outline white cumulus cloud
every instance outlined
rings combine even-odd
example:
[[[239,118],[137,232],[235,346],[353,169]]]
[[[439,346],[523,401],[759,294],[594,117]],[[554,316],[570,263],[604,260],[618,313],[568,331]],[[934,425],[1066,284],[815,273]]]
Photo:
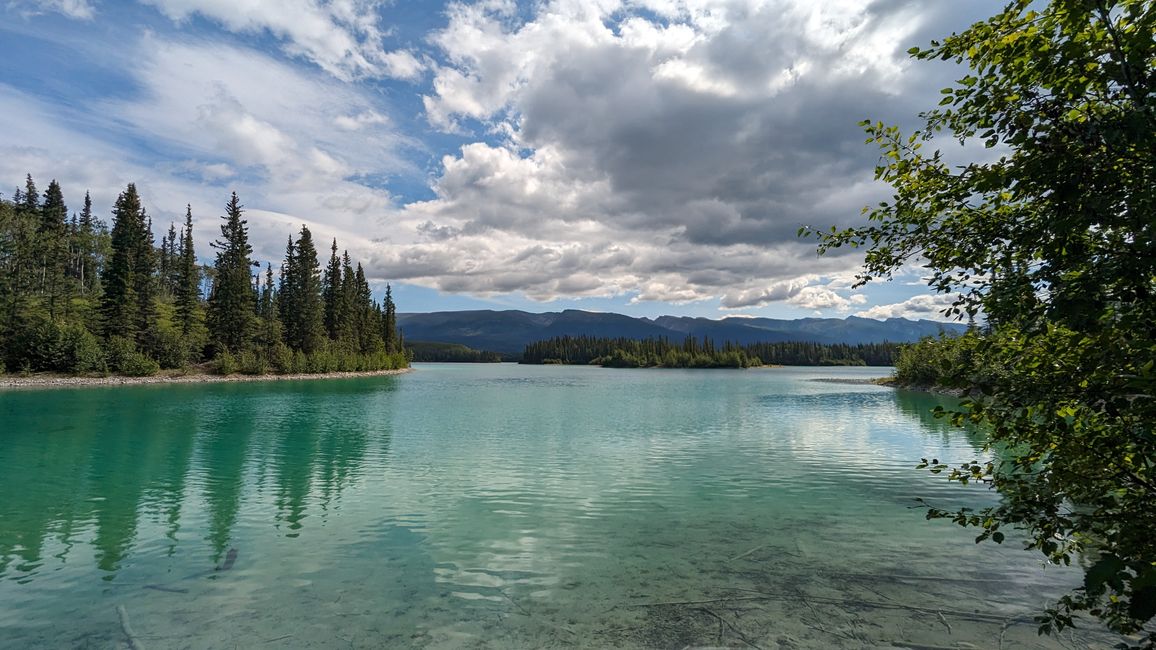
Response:
[[[382,10],[389,5],[379,0],[248,0],[242,3],[231,0],[140,0],[154,6],[173,21],[183,22],[196,13],[216,22],[228,30],[239,33],[269,33],[281,40],[288,53],[306,58],[331,74],[344,80],[365,76],[390,76],[403,79],[415,79],[425,67],[412,53],[403,50],[389,51],[383,48]],[[60,0],[73,3],[78,0]]]
[[[944,315],[944,311],[949,308],[954,301],[954,297],[950,294],[922,294],[898,303],[874,306],[870,308],[856,313],[856,316],[878,319],[897,318],[923,319],[947,321],[956,319]]]

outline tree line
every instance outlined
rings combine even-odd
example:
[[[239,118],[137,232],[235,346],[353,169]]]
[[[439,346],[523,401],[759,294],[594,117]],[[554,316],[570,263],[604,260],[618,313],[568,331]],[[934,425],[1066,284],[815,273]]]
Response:
[[[53,179],[42,195],[30,174],[9,200],[0,196],[0,371],[151,375],[163,369],[183,369],[209,362],[209,370],[225,374],[312,373],[390,369],[408,366],[389,285],[381,302],[374,300],[363,268],[332,242],[328,264],[322,271],[312,235],[306,226],[288,240],[285,257],[276,274],[270,262],[263,271],[253,258],[244,211],[235,191],[226,204],[218,238],[209,245],[215,253],[213,264],[198,263],[191,206],[187,206],[183,226],[171,224],[157,246],[151,219],[134,184],[129,183],[113,205],[111,226],[95,215],[90,194],[86,192],[81,211],[70,216],[60,184]]]
[[[802,366],[893,366],[903,344],[889,342],[852,344],[840,343],[831,344],[801,341],[791,342],[766,342],[749,344],[742,347],[747,353],[760,359],[764,364]]]
[[[421,362],[485,363],[497,363],[503,360],[502,355],[496,352],[477,350],[461,344],[426,341],[407,341],[406,350],[412,361]]]
[[[900,345],[891,343],[852,344],[826,344],[807,342],[756,343],[745,345],[728,342],[718,345],[708,338],[687,337],[681,344],[674,343],[664,337],[641,339],[580,336],[560,336],[526,345],[521,363],[534,364],[572,364],[617,367],[722,368],[744,368],[765,365],[892,365]]]

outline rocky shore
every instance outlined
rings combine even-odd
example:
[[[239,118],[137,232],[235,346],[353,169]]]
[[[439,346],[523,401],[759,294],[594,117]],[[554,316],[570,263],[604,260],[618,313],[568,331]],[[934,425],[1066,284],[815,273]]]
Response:
[[[284,374],[244,375],[240,374],[220,375],[197,372],[160,374],[146,377],[132,377],[115,375],[95,376],[81,376],[40,373],[25,376],[11,375],[0,375],[0,389],[15,388],[57,388],[134,385],[258,381],[309,380],[332,379],[396,375],[410,372],[411,368],[402,369],[358,372],[338,372],[318,374]]]

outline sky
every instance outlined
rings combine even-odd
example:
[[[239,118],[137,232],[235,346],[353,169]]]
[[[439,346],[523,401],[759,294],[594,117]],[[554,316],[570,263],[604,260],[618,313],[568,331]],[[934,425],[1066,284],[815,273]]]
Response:
[[[915,264],[889,282],[853,287],[862,256],[845,253],[818,257],[813,240],[799,240],[798,228],[862,223],[861,209],[891,194],[872,178],[879,154],[856,124],[867,117],[911,129],[962,71],[950,64],[911,61],[905,52],[1000,11],[993,0],[568,0],[441,2],[362,0],[0,0],[0,192],[8,198],[30,172],[41,189],[57,178],[74,212],[90,190],[97,212],[107,215],[125,184],[136,182],[159,237],[192,206],[199,255],[208,262],[224,205],[234,190],[245,207],[255,259],[279,264],[288,238],[306,225],[326,250],[332,239],[364,264],[379,296],[389,282],[400,312],[487,309],[612,311],[636,316],[901,317],[938,319],[946,298],[929,293]]]

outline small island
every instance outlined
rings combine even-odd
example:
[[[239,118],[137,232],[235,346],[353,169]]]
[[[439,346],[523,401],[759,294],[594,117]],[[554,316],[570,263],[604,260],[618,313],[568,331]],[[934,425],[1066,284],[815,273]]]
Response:
[[[128,184],[115,201],[111,228],[95,215],[90,195],[86,192],[81,212],[70,215],[61,186],[53,179],[42,196],[30,174],[11,200],[0,199],[0,379],[0,386],[109,384],[152,382],[203,381],[239,375],[256,378],[330,376],[400,371],[409,367],[410,360],[397,327],[396,309],[388,283],[381,301],[375,300],[362,264],[352,262],[347,251],[340,255],[334,238],[328,263],[322,271],[312,235],[303,224],[295,240],[291,235],[275,281],[272,261],[262,270],[253,258],[242,206],[235,191],[225,206],[213,265],[200,265],[195,252],[192,209],[187,205],[184,226],[171,225],[158,246],[153,237],[153,223],[134,184]]]

